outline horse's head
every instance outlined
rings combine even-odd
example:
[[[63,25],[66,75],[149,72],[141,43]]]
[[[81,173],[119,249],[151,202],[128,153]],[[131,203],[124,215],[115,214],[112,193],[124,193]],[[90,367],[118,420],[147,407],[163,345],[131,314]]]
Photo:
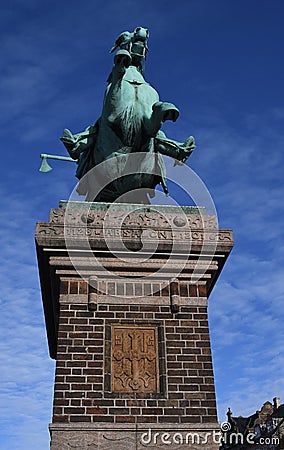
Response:
[[[137,27],[134,31],[134,35],[133,39],[134,43],[136,41],[144,41],[144,42],[148,39],[149,35],[149,30],[145,28],[141,27]]]

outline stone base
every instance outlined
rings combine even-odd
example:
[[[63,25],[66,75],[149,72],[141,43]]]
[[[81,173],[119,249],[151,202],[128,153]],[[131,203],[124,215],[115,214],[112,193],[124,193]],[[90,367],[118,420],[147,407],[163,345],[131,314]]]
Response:
[[[115,424],[99,423],[87,424],[83,423],[73,424],[50,424],[51,442],[51,450],[68,450],[72,449],[85,450],[143,450],[147,449],[174,450],[218,450],[220,445],[221,435],[219,424],[165,424],[148,423],[150,424]]]

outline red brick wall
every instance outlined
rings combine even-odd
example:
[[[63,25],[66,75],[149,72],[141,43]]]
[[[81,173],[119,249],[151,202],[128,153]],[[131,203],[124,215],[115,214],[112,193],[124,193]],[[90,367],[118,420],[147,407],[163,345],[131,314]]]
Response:
[[[198,302],[197,296],[193,306],[180,306],[178,313],[173,313],[170,306],[160,306],[155,303],[157,297],[153,297],[153,304],[138,304],[139,299],[130,300],[131,304],[98,304],[96,311],[89,311],[87,297],[87,282],[74,280],[61,282],[61,292],[64,298],[60,305],[56,373],[54,399],[53,422],[110,422],[213,423],[217,423],[215,394],[207,314],[207,307],[202,305],[202,301]],[[121,393],[111,393],[110,373],[111,325],[116,323],[125,324],[157,325],[158,329],[159,343],[159,368],[161,392],[157,394]],[[187,288],[180,288],[180,295],[192,295],[203,297],[206,293],[203,286],[196,287],[191,284],[191,290]],[[80,300],[76,301],[76,294]]]

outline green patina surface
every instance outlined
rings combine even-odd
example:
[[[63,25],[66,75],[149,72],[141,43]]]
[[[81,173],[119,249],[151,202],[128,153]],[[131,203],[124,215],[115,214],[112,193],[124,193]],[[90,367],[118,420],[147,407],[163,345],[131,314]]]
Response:
[[[145,204],[149,204],[149,198],[154,196],[154,188],[160,183],[167,195],[166,171],[162,155],[166,155],[175,159],[177,164],[183,164],[195,148],[194,138],[190,136],[185,142],[178,142],[167,137],[161,130],[162,123],[168,120],[175,122],[179,115],[179,109],[172,103],[160,101],[157,91],[143,77],[146,56],[148,51],[147,41],[149,34],[148,30],[138,26],[133,32],[124,32],[119,35],[110,51],[118,50],[114,57],[114,65],[108,78],[101,115],[94,125],[89,126],[82,132],[74,134],[68,129],[64,130],[61,140],[72,158],[78,162],[76,176],[80,180],[77,189],[78,194],[87,196],[85,201],[112,202],[127,194],[133,193],[118,201]],[[130,175],[128,171],[129,166],[135,169]],[[133,161],[133,155],[135,155],[136,167]]]
[[[191,214],[198,214],[205,215],[206,211],[205,207],[189,206],[182,206],[160,205],[145,205],[137,204],[117,203],[91,202],[70,201],[64,200],[59,201],[59,208],[64,209],[78,210],[107,211],[110,207],[112,211],[146,212],[156,212],[167,213],[184,214],[182,213]]]

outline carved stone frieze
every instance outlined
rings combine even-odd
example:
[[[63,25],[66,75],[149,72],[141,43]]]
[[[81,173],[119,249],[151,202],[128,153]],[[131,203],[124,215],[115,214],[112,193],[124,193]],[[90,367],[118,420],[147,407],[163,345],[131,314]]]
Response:
[[[52,441],[51,450],[95,450],[99,449],[98,437],[99,437],[98,433],[88,433],[81,431],[74,431],[70,430],[65,437],[61,435],[63,434],[56,432],[52,434]]]
[[[142,424],[121,424],[105,423],[87,424],[83,422],[82,423],[58,424],[52,424],[50,427],[52,431],[51,450],[69,450],[73,449],[82,450],[143,450],[147,449],[160,450],[166,450],[170,448],[172,450],[218,450],[221,433],[218,424],[208,423],[204,423],[200,426],[193,424],[177,424],[167,423],[167,425],[154,423]]]
[[[129,211],[128,205],[122,205],[114,210],[112,205],[108,210],[109,205],[101,204],[79,204],[76,210],[76,202],[71,202],[72,207],[67,207],[70,203],[66,202],[65,207],[50,210],[50,221],[46,223],[38,223],[36,235],[38,242],[48,239],[51,245],[59,246],[64,245],[98,248],[108,247],[115,241],[119,246],[119,250],[124,246],[133,245],[136,249],[141,248],[146,242],[154,243],[164,250],[174,245],[183,246],[184,242],[187,249],[192,245],[202,246],[208,244],[216,248],[219,244],[222,249],[233,246],[233,235],[231,230],[218,228],[217,216],[197,213],[198,208],[187,211],[186,207],[162,207],[163,211],[155,210],[152,205],[148,210],[144,206],[141,210]],[[84,207],[89,205],[89,209]]]
[[[177,212],[164,214],[157,211],[145,212],[110,211],[90,210],[85,211],[73,209],[52,209],[50,213],[50,223],[70,225],[77,225],[88,224],[92,226],[99,226],[128,227],[132,226],[146,228],[163,228],[188,227],[192,229],[217,229],[217,219],[215,215],[195,214],[185,214],[182,212],[178,215],[179,209],[177,207]]]

